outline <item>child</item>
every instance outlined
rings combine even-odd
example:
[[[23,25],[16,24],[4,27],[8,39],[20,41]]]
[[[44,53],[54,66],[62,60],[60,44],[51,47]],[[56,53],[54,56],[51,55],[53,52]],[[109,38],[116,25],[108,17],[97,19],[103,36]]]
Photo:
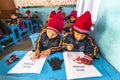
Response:
[[[3,33],[2,29],[0,27],[0,39],[2,37]]]
[[[17,19],[17,14],[14,12],[12,12],[10,16],[11,16],[10,24],[9,22],[8,25],[11,26],[16,26],[17,25],[18,27],[19,23]]]
[[[34,58],[38,58],[39,56],[44,57],[51,55],[49,54],[55,51],[57,51],[61,50],[61,48],[62,40],[60,35],[64,25],[64,17],[62,13],[57,13],[59,14],[56,14],[53,18],[48,21],[47,27],[46,31],[42,31],[39,36],[37,40],[36,39],[36,43],[35,52],[32,53],[32,57]]]
[[[91,60],[93,60],[90,58],[94,57],[96,58],[98,57],[97,54],[97,48],[95,44],[94,45],[92,38],[87,34],[89,34],[92,23],[91,20],[91,15],[89,11],[86,11],[84,14],[77,18],[75,24],[73,26],[73,33],[71,33],[67,35],[66,36],[64,40],[64,45],[63,43],[64,47],[63,45],[63,50],[66,50],[76,52],[84,52],[85,56],[86,54],[85,58],[84,56],[86,63],[85,63],[86,65],[88,60],[87,59]],[[87,58],[86,60],[86,55],[87,57]]]
[[[63,33],[70,32],[71,31],[71,27],[73,23],[74,24],[76,20],[77,16],[77,11],[75,10],[73,10],[70,15],[69,14],[67,21],[66,19],[65,25],[63,31]]]
[[[19,26],[21,30],[25,28],[25,24],[23,20],[21,19],[23,19],[23,15],[20,13],[19,8],[18,10],[16,7],[15,12],[17,16],[17,21],[18,19]]]
[[[25,12],[25,16],[24,19],[30,19],[31,18],[30,13],[31,13],[30,10],[28,10]]]
[[[48,16],[48,22],[50,18],[51,19],[55,14],[56,16],[56,11],[54,9],[53,12],[52,10]]]
[[[61,12],[62,12],[62,6],[59,6],[58,9],[58,13]]]
[[[0,24],[1,34],[7,35],[10,34],[10,31],[6,24],[5,24],[3,20],[0,19]]]
[[[38,11],[35,11],[32,16],[32,18],[38,18]]]
[[[18,19],[22,20],[23,16],[20,12],[19,9],[17,9],[16,7],[15,12],[17,15]]]
[[[43,28],[44,30],[47,26],[47,24],[50,19],[52,19],[52,16],[53,18],[55,14],[56,16],[56,11],[54,10],[50,12],[47,17],[47,20]]]

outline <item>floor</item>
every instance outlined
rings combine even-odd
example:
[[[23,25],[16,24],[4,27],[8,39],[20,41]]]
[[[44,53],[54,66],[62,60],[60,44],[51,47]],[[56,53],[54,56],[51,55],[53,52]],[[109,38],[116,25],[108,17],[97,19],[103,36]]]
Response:
[[[0,59],[4,58],[5,56],[16,50],[27,50],[27,51],[32,49],[32,45],[31,41],[29,37],[25,37],[24,39],[20,41],[16,44],[14,44],[5,49],[5,52],[1,53],[3,52],[0,52]]]

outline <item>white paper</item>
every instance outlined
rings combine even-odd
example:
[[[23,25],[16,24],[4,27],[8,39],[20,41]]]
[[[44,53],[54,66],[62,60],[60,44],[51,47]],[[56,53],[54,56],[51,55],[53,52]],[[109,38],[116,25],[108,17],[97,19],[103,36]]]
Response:
[[[84,53],[80,52],[65,52],[63,53],[64,59],[64,60],[66,71],[67,79],[83,78],[93,77],[102,76],[102,75],[93,65],[89,65],[79,64],[76,62],[75,63],[75,58],[78,56],[83,57],[84,55]]]
[[[33,51],[29,51],[20,61],[20,62],[15,65],[8,73],[38,73],[38,75],[41,71],[45,62],[46,58],[35,59],[37,60],[33,61],[30,56],[30,55],[32,52]]]

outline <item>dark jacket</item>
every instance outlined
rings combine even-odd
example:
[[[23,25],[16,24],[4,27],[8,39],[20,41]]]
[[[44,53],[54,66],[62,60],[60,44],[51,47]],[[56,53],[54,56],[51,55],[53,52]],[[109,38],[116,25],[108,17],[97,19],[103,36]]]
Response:
[[[39,35],[39,36],[36,41],[36,45],[35,50],[40,49],[38,50],[43,51],[47,49],[51,49],[52,53],[54,51],[58,51],[61,50],[62,44],[62,40],[60,35],[55,38],[51,39],[49,39],[46,33],[46,31],[42,31]]]
[[[70,32],[70,29],[75,22],[76,21],[72,22],[65,22],[65,24],[70,24],[71,26],[64,27],[64,29],[62,29],[66,32]]]
[[[23,16],[20,12],[19,14],[17,14],[18,19],[19,18],[23,18]]]
[[[7,34],[6,35],[10,34],[10,31],[6,24],[1,20],[0,21],[0,29],[2,30],[3,34]]]
[[[18,23],[17,19],[11,19],[10,24],[10,25],[13,24],[18,24]]]
[[[93,55],[93,56],[97,57],[97,48],[93,41],[93,39],[89,36],[87,36],[82,40],[77,41],[74,37],[74,35],[73,34],[69,34],[65,37],[64,41],[64,45],[65,43],[69,44],[73,44],[73,50],[71,51],[76,52],[85,52],[83,53],[88,54],[92,53]],[[65,45],[63,47],[64,52],[65,51],[67,50],[67,49]]]

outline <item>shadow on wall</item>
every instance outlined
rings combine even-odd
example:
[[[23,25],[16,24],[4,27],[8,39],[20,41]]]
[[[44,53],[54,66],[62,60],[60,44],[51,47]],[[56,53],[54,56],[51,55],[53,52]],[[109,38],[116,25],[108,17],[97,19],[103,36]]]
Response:
[[[94,40],[96,43],[99,49],[100,53],[103,53],[99,46],[99,43],[103,43],[101,42],[100,42],[102,38],[103,35],[101,34],[105,34],[104,33],[106,29],[106,27],[107,21],[106,23],[107,17],[105,12],[100,16],[99,16],[95,24],[94,29],[94,30],[90,32],[90,34],[94,39]]]

